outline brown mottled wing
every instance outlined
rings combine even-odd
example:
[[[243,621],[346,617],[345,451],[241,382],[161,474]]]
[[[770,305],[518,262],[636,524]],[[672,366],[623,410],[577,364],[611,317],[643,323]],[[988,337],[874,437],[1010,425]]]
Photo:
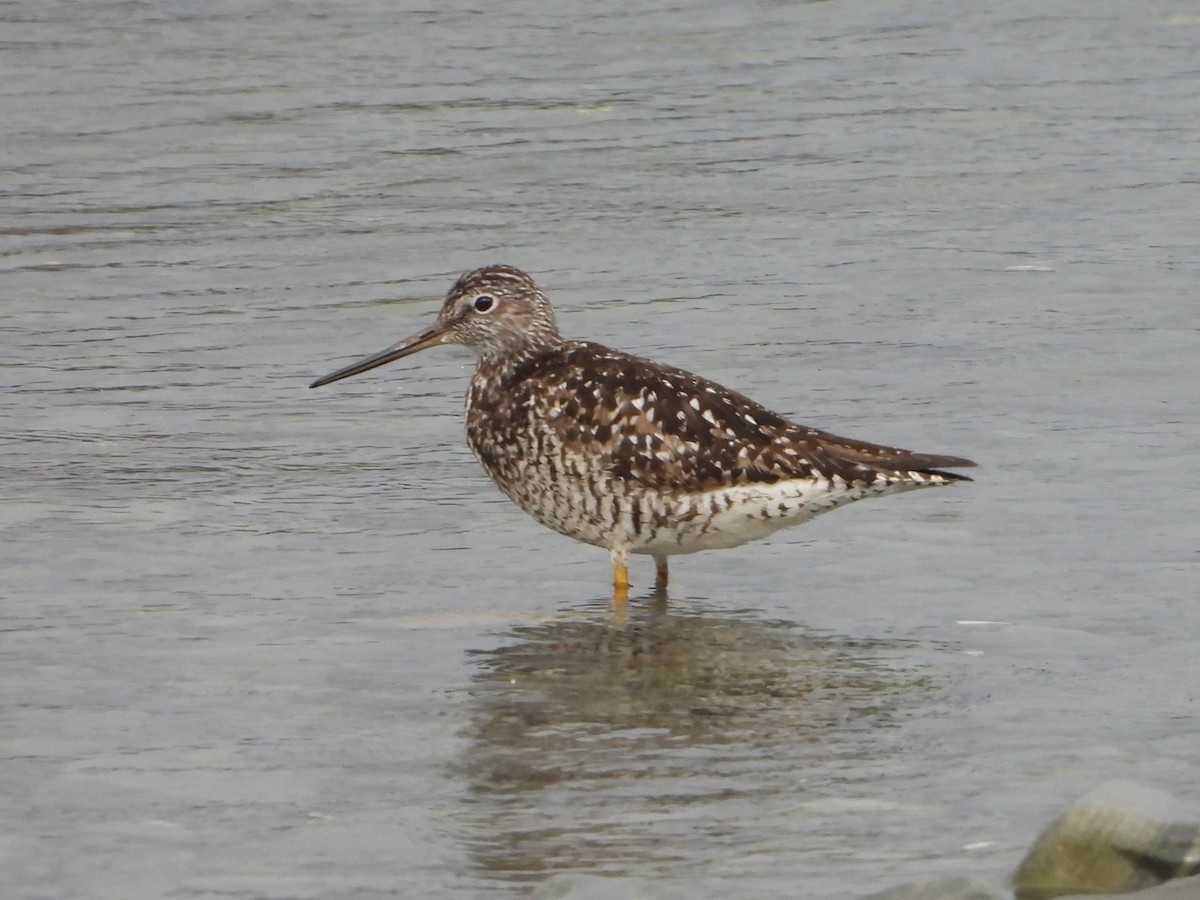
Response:
[[[933,466],[963,466],[971,463],[956,458],[927,456],[845,439],[796,425],[744,396],[680,369],[666,367],[591,343],[573,342],[553,357],[531,365],[524,377],[553,387],[540,400],[549,406],[547,418],[560,440],[619,477],[632,480],[656,490],[707,490],[721,485],[766,483],[795,478],[842,476],[847,482],[873,481],[880,470],[926,470]]]

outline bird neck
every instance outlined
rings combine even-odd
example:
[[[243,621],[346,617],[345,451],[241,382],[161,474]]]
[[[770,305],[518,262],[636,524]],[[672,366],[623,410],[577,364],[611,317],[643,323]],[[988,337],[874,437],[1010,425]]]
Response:
[[[553,340],[543,340],[536,342],[526,342],[517,347],[494,353],[484,352],[480,353],[472,382],[479,387],[488,386],[494,389],[500,386],[523,380],[527,373],[553,364],[552,359],[570,344],[555,332]]]
[[[539,329],[525,329],[510,340],[487,346],[479,349],[479,367],[497,370],[514,369],[532,360],[561,348],[566,342],[553,326]]]

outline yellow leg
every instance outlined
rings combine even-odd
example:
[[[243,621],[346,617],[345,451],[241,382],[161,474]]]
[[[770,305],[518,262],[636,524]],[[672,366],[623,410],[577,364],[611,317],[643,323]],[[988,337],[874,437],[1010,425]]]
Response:
[[[628,605],[629,585],[627,565],[614,563],[614,581],[612,603],[612,622],[615,627],[624,627],[628,620]]]
[[[622,547],[612,547],[610,553],[613,569],[613,605],[620,608],[627,604],[630,586],[627,565],[628,557],[627,550]]]
[[[614,564],[613,570],[614,572],[614,603],[623,603],[627,601],[629,592],[630,585],[628,575],[628,570],[626,564]]]

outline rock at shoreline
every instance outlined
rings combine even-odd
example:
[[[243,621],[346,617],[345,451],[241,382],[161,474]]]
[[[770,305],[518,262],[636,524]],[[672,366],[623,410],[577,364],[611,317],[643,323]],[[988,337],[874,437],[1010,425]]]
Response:
[[[1167,792],[1130,782],[1114,781],[1102,784],[1075,802],[1046,828],[1020,864],[1012,882],[1021,900],[1043,900],[1070,895],[1110,894],[1136,891],[1158,885],[1168,880],[1200,873],[1200,820]]]

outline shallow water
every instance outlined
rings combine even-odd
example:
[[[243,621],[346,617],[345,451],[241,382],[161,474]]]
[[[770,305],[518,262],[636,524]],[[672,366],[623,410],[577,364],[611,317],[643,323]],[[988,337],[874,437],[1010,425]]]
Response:
[[[1103,779],[1130,776],[1195,797],[1200,608],[1196,601],[1200,511],[1186,480],[1200,435],[1196,306],[1200,18],[1190,3],[954,4],[590,5],[586,12],[507,3],[502,14],[381,4],[10,3],[0,8],[3,327],[9,388],[0,398],[1,880],[7,896],[349,897],[522,895],[548,879],[581,897],[601,888],[659,896],[854,896],[904,881],[967,873],[999,888],[1041,826],[1067,801]],[[544,531],[492,490],[462,443],[460,413],[470,357],[447,349],[311,393],[310,379],[426,326],[456,272],[496,261],[531,270],[557,305],[562,329],[707,374],[802,421],[861,438],[979,459],[976,484],[857,505],[756,546],[677,559],[670,608],[637,599],[627,629],[610,627],[607,555]],[[635,560],[634,585],[649,590],[650,563]]]

